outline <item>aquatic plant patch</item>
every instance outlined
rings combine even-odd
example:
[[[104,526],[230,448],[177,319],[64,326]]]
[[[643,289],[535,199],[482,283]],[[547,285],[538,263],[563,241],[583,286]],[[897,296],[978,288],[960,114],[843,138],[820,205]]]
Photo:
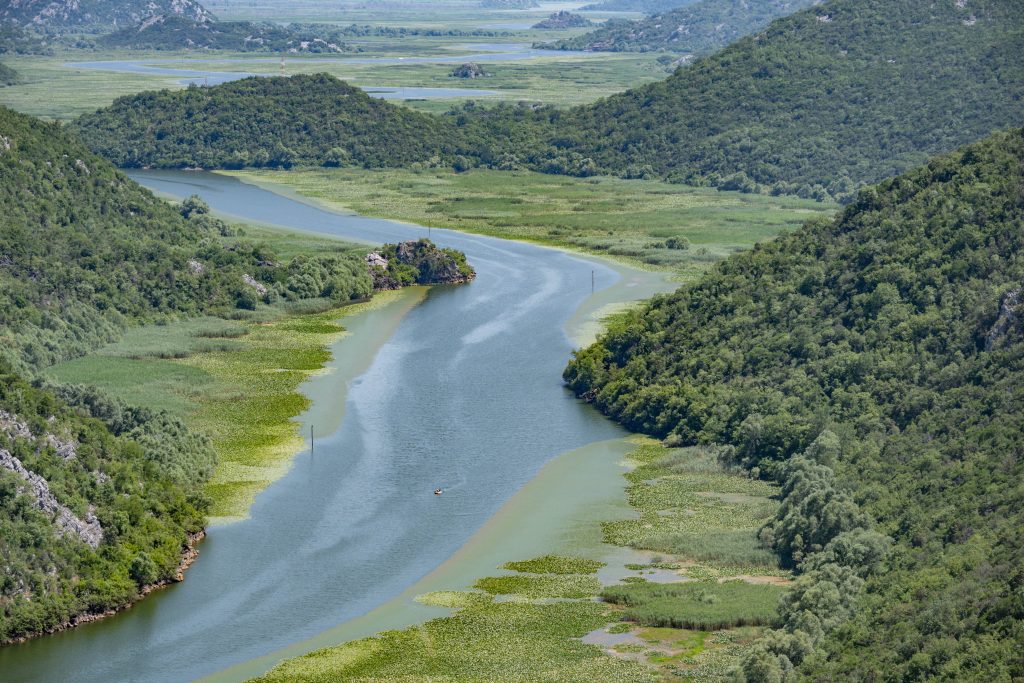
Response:
[[[600,597],[611,603],[625,607],[622,618],[642,625],[707,631],[744,626],[772,625],[777,620],[779,599],[786,589],[771,585],[755,585],[741,581],[730,581],[723,583],[690,582],[674,584],[632,583],[604,588]]]

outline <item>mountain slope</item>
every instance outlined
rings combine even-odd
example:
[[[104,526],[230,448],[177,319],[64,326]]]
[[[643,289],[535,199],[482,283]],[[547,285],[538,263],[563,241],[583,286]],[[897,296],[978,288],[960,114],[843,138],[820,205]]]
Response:
[[[321,53],[339,53],[353,50],[342,42],[342,31],[321,26],[305,25],[279,25],[238,21],[232,22],[198,21],[178,15],[161,15],[147,20],[136,26],[131,26],[101,37],[96,42],[103,47],[135,49],[213,49],[243,51],[279,51]]]
[[[449,149],[456,132],[447,121],[371,98],[362,91],[325,74],[275,78],[250,78],[208,88],[153,92],[120,98],[109,108],[81,118],[75,123],[83,139],[95,150],[122,166],[134,167],[146,165],[218,167],[265,166],[288,167],[294,163],[338,165],[355,164],[376,167],[424,161]]]
[[[724,262],[701,280],[620,319],[597,344],[576,354],[564,376],[573,390],[628,427],[681,443],[728,443],[725,458],[784,484],[781,519],[763,532],[764,541],[805,572],[790,601],[785,629],[767,642],[745,667],[751,682],[799,663],[811,680],[1012,680],[1024,675],[1024,661],[1019,657],[1024,609],[1020,596],[1024,518],[1024,382],[1024,133],[1018,129],[988,139],[865,191],[836,220],[811,223],[795,233]],[[885,560],[884,542],[864,536],[865,512],[896,544]]]
[[[717,50],[742,37],[764,28],[773,20],[815,4],[817,0],[701,0],[693,4],[657,14],[638,21],[612,21],[589,33],[537,46],[549,49],[629,52],[666,51],[689,54],[705,54]]]
[[[85,27],[94,28],[135,25],[151,17],[166,14],[175,14],[198,21],[210,21],[213,17],[197,0],[8,0],[0,10],[0,23],[12,23],[25,27],[31,27],[48,31],[60,31],[64,29]]]
[[[1024,14],[1015,0],[981,0],[922,3],[915,0],[836,0],[773,22],[763,33],[745,39],[678,72],[667,80],[627,92],[570,112],[563,123],[562,145],[594,161],[599,168],[620,172],[649,168],[659,174],[737,190],[757,184],[803,195],[846,197],[856,185],[894,175],[924,161],[929,154],[944,152],[1020,121],[1024,87]]]

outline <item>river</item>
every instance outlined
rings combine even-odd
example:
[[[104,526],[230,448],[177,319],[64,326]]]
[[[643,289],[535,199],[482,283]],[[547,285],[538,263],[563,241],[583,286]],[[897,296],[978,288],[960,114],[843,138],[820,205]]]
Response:
[[[185,581],[153,595],[116,617],[0,651],[0,677],[5,681],[98,683],[191,681],[314,637],[380,607],[441,566],[555,455],[622,436],[621,430],[570,395],[559,378],[572,346],[564,328],[592,291],[608,288],[621,278],[614,269],[552,249],[445,230],[432,230],[435,243],[465,251],[479,275],[471,285],[433,288],[401,321],[358,380],[313,398],[344,411],[339,429],[317,440],[315,453],[299,453],[290,472],[258,496],[247,521],[213,527]],[[337,213],[230,178],[207,173],[139,172],[132,177],[152,189],[179,197],[198,193],[214,210],[236,217],[375,243],[420,238],[428,232],[419,226]]]

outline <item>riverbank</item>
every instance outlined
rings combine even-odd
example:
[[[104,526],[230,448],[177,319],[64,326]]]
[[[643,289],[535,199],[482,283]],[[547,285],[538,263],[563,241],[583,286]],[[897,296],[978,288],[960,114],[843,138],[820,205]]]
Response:
[[[703,449],[669,449],[643,437],[629,437],[585,447],[558,457],[518,493],[454,556],[395,600],[361,618],[269,656],[204,679],[204,683],[228,683],[259,675],[259,683],[338,680],[356,676],[363,680],[389,680],[407,674],[448,676],[451,680],[649,681],[678,679],[719,680],[762,629],[755,626],[669,629],[654,621],[623,622],[624,608],[594,600],[608,586],[644,587],[649,585],[698,587],[698,599],[689,608],[681,598],[682,612],[725,599],[715,618],[743,623],[751,609],[771,611],[790,578],[755,541],[756,529],[775,512],[774,486],[720,469],[713,453]],[[745,586],[742,606],[727,602],[738,581]],[[684,538],[686,545],[666,545],[666,538]]]

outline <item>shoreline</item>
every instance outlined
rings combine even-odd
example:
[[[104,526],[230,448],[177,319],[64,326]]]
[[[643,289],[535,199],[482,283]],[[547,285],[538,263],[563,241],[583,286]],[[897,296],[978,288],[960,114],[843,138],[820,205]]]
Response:
[[[43,637],[57,634],[86,624],[98,622],[126,611],[139,603],[152,593],[160,589],[165,588],[184,581],[186,572],[199,557],[198,546],[206,537],[208,531],[204,528],[197,532],[187,534],[186,541],[182,548],[182,554],[176,573],[174,577],[141,587],[137,596],[132,600],[123,605],[100,612],[88,612],[75,616],[59,625],[43,630],[24,635],[14,639],[0,643],[0,648],[19,645]]]

